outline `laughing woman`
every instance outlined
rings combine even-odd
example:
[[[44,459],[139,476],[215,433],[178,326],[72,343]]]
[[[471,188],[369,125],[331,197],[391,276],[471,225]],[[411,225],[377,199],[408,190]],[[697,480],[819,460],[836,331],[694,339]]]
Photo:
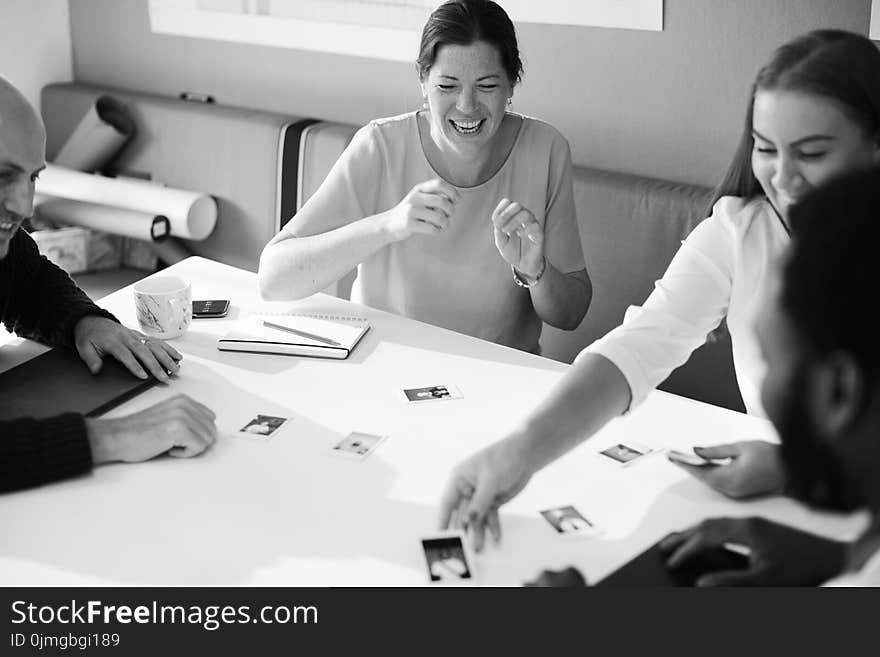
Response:
[[[453,0],[434,10],[423,31],[417,68],[425,104],[421,110],[391,118],[374,120],[359,131],[312,198],[263,250],[259,271],[260,290],[265,299],[280,300],[301,298],[317,292],[357,267],[359,271],[351,294],[354,301],[537,354],[542,322],[568,330],[578,326],[591,301],[591,285],[584,265],[573,200],[570,151],[566,140],[547,123],[507,111],[522,70],[514,27],[502,8],[489,0]]]

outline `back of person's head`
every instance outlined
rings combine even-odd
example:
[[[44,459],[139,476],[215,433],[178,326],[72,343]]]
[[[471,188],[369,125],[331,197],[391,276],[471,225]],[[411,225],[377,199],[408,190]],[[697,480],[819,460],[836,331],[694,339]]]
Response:
[[[841,30],[823,29],[804,34],[778,48],[769,61],[758,71],[750,93],[742,135],[731,165],[715,191],[712,203],[727,195],[750,199],[762,194],[760,185],[752,172],[751,157],[754,144],[752,120],[755,95],[760,91],[787,91],[822,97],[832,101],[872,139],[880,140],[880,51],[868,37]]]
[[[880,241],[880,167],[850,173],[816,188],[790,210],[793,239],[783,264],[775,309],[782,322],[775,341],[763,342],[769,369],[761,391],[768,414],[777,429],[782,442],[781,452],[790,494],[817,507],[847,512],[873,502],[880,493],[880,353],[874,309],[880,270],[877,246]],[[768,346],[777,353],[767,353]]]
[[[467,46],[479,41],[486,42],[496,49],[511,86],[512,87],[520,81],[523,72],[514,25],[502,7],[490,0],[451,0],[436,8],[431,14],[423,29],[419,53],[416,63],[420,79],[424,80],[436,60],[437,52],[442,46],[451,45]]]
[[[877,324],[868,320],[876,301],[880,279],[880,259],[877,252],[880,241],[880,167],[874,167],[838,178],[813,191],[790,211],[793,239],[784,265],[780,298],[781,307],[811,355],[822,359],[835,352],[847,353],[858,363],[869,389],[880,390],[880,343]]]

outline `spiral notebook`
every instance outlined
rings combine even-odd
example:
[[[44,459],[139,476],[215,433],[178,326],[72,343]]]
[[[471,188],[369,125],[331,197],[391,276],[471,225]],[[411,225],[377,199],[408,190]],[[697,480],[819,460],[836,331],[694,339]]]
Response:
[[[249,316],[239,321],[228,334],[218,339],[218,350],[338,359],[346,359],[370,328],[367,318],[315,313],[299,313],[279,314],[261,313]]]

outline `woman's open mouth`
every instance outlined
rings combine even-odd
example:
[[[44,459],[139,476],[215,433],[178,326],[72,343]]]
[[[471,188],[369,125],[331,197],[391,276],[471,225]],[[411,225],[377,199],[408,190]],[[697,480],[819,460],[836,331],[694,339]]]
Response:
[[[479,132],[485,122],[485,118],[480,120],[449,120],[449,122],[457,133],[463,135],[472,135]]]

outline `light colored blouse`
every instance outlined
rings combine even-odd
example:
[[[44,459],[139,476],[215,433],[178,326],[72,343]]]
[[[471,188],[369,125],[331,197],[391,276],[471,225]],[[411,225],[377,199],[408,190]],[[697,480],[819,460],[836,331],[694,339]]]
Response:
[[[567,141],[551,126],[534,118],[522,117],[521,127],[508,158],[495,175],[483,184],[467,188],[457,187],[461,194],[448,228],[438,235],[416,235],[383,248],[359,265],[351,300],[504,345],[537,353],[542,322],[534,310],[529,292],[514,285],[511,268],[496,250],[491,214],[502,198],[518,201],[532,212],[545,232],[545,253],[549,262],[564,274],[585,269],[574,205],[570,151]],[[325,232],[395,207],[416,184],[439,177],[427,160],[422,148],[416,111],[400,116],[375,120],[358,131],[321,186],[288,225],[287,231],[297,238]]]
[[[692,352],[706,341],[706,337],[726,317],[732,343],[733,359],[739,388],[747,411],[752,415],[765,416],[760,400],[760,388],[766,365],[761,355],[754,329],[754,321],[764,294],[769,271],[790,240],[787,231],[765,197],[748,202],[736,197],[723,197],[714,205],[712,214],[691,232],[643,305],[629,307],[622,324],[581,352],[600,354],[612,361],[624,375],[632,392],[632,409],[676,368],[686,362]]]

